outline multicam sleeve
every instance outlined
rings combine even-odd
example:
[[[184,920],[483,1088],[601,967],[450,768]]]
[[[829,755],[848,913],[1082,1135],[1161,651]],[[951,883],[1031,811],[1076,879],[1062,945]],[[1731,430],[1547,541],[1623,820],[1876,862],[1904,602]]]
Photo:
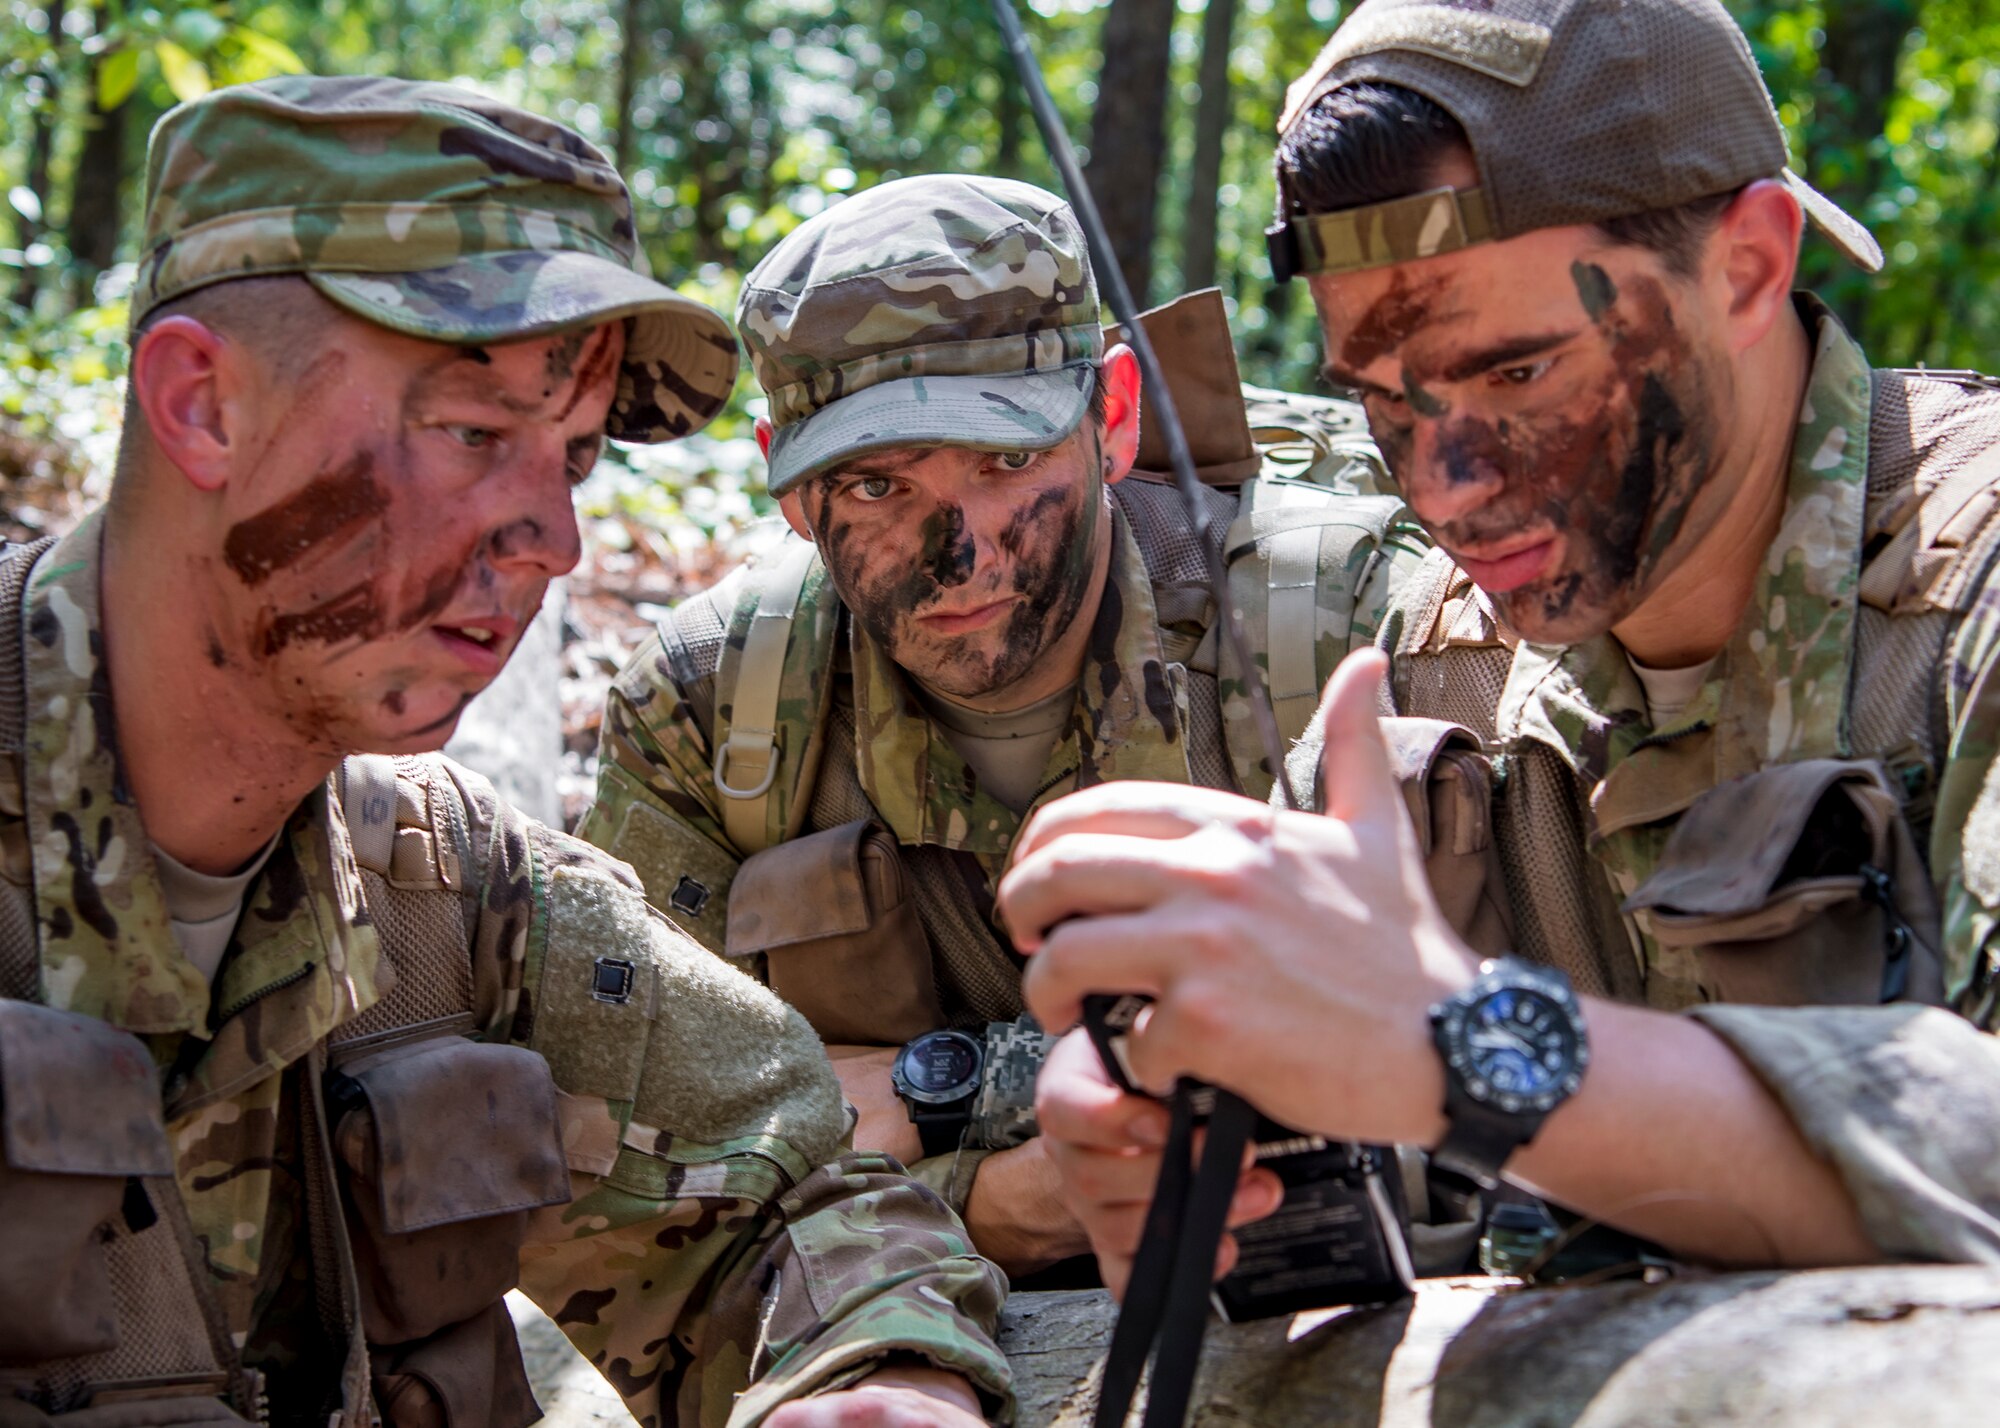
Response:
[[[577,828],[578,835],[635,868],[651,901],[712,951],[723,951],[728,890],[740,862],[723,829],[712,777],[712,749],[686,691],[675,676],[660,635],[655,634],[636,652],[615,680],[607,699],[599,740],[599,770],[595,801]]]
[[[845,1149],[846,1115],[831,1068],[808,1025],[761,986],[694,944],[647,906],[626,870],[576,840],[525,824],[513,872],[490,860],[486,880],[507,887],[523,952],[511,1036],[545,1056],[554,1072],[574,1200],[535,1214],[520,1281],[646,1423],[750,1428],[780,1403],[851,1383],[890,1358],[918,1360],[962,1374],[979,1389],[997,1422],[1011,1417],[1008,1367],[990,1338],[1006,1281],[973,1251],[961,1223],[932,1192],[903,1175],[893,1160]]]
[[[1992,580],[1954,636],[1944,680],[1952,729],[1934,800],[1931,865],[1941,903],[1946,991],[1960,1014],[1908,1006],[1782,1009],[1710,1006],[1693,1013],[1728,1041],[1779,1098],[1814,1149],[1839,1171],[1875,1244],[1887,1255],[1915,1259],[2000,1263],[2000,1040],[1992,1034],[2000,1024],[2000,699],[2000,585]]]

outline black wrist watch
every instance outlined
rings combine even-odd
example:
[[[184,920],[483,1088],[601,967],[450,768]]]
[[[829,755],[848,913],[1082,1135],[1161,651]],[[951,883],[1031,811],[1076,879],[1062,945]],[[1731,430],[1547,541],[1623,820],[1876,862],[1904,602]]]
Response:
[[[1444,1109],[1450,1128],[1432,1154],[1433,1163],[1490,1187],[1513,1152],[1530,1141],[1550,1113],[1577,1090],[1590,1055],[1581,1011],[1566,975],[1555,969],[1508,958],[1485,962],[1473,983],[1430,1008],[1433,1039],[1444,1062],[1447,1086]]]
[[[892,1064],[892,1084],[905,1103],[911,1121],[917,1126],[926,1158],[956,1150],[962,1142],[981,1083],[986,1053],[982,1039],[957,1030],[935,1030],[918,1036],[903,1047]]]

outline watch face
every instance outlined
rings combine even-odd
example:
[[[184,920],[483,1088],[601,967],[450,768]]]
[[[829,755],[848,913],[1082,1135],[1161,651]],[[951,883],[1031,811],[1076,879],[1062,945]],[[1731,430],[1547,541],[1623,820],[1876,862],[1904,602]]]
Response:
[[[983,1054],[982,1044],[963,1032],[937,1031],[926,1034],[905,1045],[896,1062],[897,1077],[904,1094],[920,1102],[935,1104],[961,1099],[977,1085]]]
[[[1546,1113],[1575,1090],[1588,1057],[1568,993],[1516,984],[1475,992],[1451,1020],[1447,1058],[1470,1098],[1509,1113]]]

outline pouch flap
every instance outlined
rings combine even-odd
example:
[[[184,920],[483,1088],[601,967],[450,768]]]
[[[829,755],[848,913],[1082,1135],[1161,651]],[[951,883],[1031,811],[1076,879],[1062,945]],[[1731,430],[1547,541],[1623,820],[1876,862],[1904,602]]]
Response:
[[[554,1081],[545,1058],[524,1048],[446,1037],[376,1058],[360,1058],[345,1069],[365,1094],[374,1121],[374,1165],[384,1229],[394,1234],[570,1201],[571,1189],[560,1133]]]
[[[1247,418],[1226,307],[1219,289],[1207,288],[1183,296],[1137,316],[1161,361],[1162,372],[1181,419],[1197,474],[1208,484],[1236,484],[1256,474],[1259,461]],[[1135,466],[1142,472],[1171,473],[1168,443],[1156,422],[1143,422]],[[1123,328],[1115,325],[1105,332],[1105,351],[1127,339]]]
[[[1647,920],[1654,936],[1663,946],[1692,948],[1716,944],[1766,941],[1791,934],[1830,908],[1859,899],[1864,889],[1864,878],[1857,876],[1818,878],[1785,884],[1782,893],[1747,911],[1733,914],[1689,913],[1652,909]]]
[[[1444,720],[1406,716],[1382,717],[1379,722],[1389,754],[1391,770],[1403,792],[1405,801],[1418,834],[1420,847],[1429,852],[1433,839],[1431,809],[1427,789],[1439,759],[1449,750],[1456,749],[1475,754],[1482,751],[1482,743],[1471,730]]]
[[[1786,872],[1828,794],[1843,797],[1864,823],[1871,848],[1866,861],[1886,859],[1885,843],[1897,806],[1874,762],[1820,759],[1782,765],[1720,784],[1689,805],[1669,837],[1655,872],[1624,903],[1626,913],[1652,908],[1708,917],[1738,917],[1765,907],[1783,882],[1803,886],[1807,879]],[[1846,875],[1859,868],[1821,867],[1813,870],[1822,875]]]
[[[4,1146],[7,1162],[15,1168],[57,1174],[116,1176],[164,1176],[174,1173],[153,1060],[137,1037],[91,1017],[25,1002],[0,1000],[0,1119],[4,1119]]]
[[[873,819],[859,819],[835,828],[779,844],[743,861],[731,890],[727,919],[726,948],[729,957],[743,957],[811,939],[865,932],[871,920],[861,868],[861,849],[875,825]]]

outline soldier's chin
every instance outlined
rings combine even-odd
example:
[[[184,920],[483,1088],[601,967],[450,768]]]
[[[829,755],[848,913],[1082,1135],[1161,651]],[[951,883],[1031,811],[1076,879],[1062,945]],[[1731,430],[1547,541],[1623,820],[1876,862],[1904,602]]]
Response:
[[[353,751],[386,754],[418,754],[439,751],[451,737],[476,692],[442,691],[421,700],[411,694],[387,697],[377,706],[377,717],[369,722],[374,727],[356,733],[366,739],[367,747]]]

